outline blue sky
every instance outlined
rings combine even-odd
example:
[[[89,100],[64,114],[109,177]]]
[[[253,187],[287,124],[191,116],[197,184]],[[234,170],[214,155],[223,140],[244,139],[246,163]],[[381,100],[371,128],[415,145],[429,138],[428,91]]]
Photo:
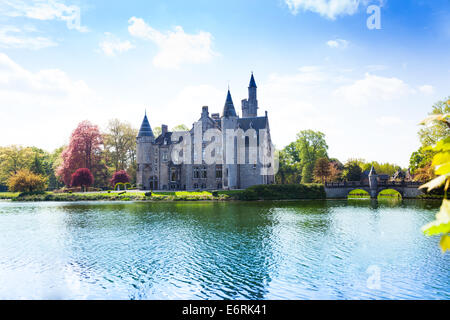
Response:
[[[17,144],[38,146],[50,150],[67,142],[71,132],[79,121],[88,119],[104,128],[110,118],[119,118],[139,126],[146,108],[152,126],[185,124],[189,126],[198,119],[203,105],[208,105],[212,113],[222,111],[229,83],[237,112],[240,111],[240,100],[246,98],[250,72],[254,71],[259,90],[260,115],[268,110],[274,143],[279,149],[294,140],[296,132],[306,129],[320,130],[326,134],[330,155],[343,161],[355,157],[407,166],[411,152],[418,147],[417,124],[430,110],[433,103],[450,95],[450,1],[438,0],[429,1],[285,0],[178,1],[77,1],[73,0],[33,1],[5,0],[0,3],[0,115],[3,122],[0,137],[0,145]],[[381,14],[381,29],[368,30],[366,22],[370,15],[366,12],[368,5],[379,5]]]

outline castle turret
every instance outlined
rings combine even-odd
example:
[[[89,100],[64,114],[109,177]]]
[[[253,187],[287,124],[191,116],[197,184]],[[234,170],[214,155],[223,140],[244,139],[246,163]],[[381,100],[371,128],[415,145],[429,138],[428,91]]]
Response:
[[[370,194],[371,198],[377,198],[378,180],[378,176],[374,166],[372,166],[368,176],[369,180],[369,182]]]
[[[136,143],[137,175],[137,184],[140,189],[144,189],[148,190],[150,187],[150,179],[152,159],[153,152],[152,151],[153,145],[155,138],[146,114],[145,115],[139,131],[138,135],[136,139]]]
[[[237,116],[231,96],[230,90],[228,90],[227,96],[221,120],[222,135],[223,139],[224,153],[223,151],[224,162],[223,169],[224,167],[223,180],[223,187],[231,189],[235,189],[238,187],[237,182],[237,166],[236,159],[237,147],[235,141],[235,137],[234,133],[237,127],[238,116]]]
[[[248,89],[248,99],[242,100],[242,117],[256,117],[257,115],[258,106],[257,93],[257,86],[254,77],[253,72],[251,75],[250,83]]]

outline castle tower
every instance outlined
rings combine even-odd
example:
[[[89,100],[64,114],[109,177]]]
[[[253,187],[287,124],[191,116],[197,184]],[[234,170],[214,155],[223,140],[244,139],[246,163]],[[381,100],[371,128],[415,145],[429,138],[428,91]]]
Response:
[[[242,100],[242,117],[257,117],[258,104],[257,95],[257,86],[254,77],[253,73],[252,71],[250,82],[248,89],[248,99],[246,99]]]
[[[223,187],[231,189],[236,189],[238,186],[237,150],[237,146],[235,142],[235,137],[234,132],[237,127],[238,123],[237,124],[238,119],[231,96],[230,90],[228,90],[227,96],[221,120],[222,135],[223,141],[223,176]],[[232,130],[232,134],[228,130]]]
[[[137,185],[140,189],[149,190],[150,188],[150,179],[152,172],[152,165],[151,167],[153,156],[153,145],[155,138],[146,114],[145,114],[140,130],[136,139],[137,146],[136,144],[137,172]]]
[[[370,195],[372,199],[376,199],[377,198],[378,180],[378,176],[375,170],[374,166],[372,166],[368,176],[369,180]]]

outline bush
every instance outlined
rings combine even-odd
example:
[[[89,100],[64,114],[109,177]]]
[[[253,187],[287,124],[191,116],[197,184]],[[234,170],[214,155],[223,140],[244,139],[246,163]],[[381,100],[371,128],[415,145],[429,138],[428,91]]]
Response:
[[[295,184],[291,185],[258,185],[250,187],[242,192],[235,195],[241,200],[276,200],[311,199],[325,199],[326,197],[325,191],[323,185],[315,184]]]
[[[71,185],[71,186],[76,187],[81,187],[85,190],[93,184],[94,180],[94,178],[90,170],[86,168],[81,168],[77,170],[72,174]]]
[[[22,169],[8,179],[8,187],[10,191],[15,192],[23,192],[21,193],[28,192],[26,193],[40,192],[46,190],[47,186],[47,179],[41,175],[36,174],[27,169]]]
[[[121,170],[114,173],[112,178],[110,181],[111,185],[115,187],[116,187],[118,183],[122,183],[122,185],[130,182],[130,178],[126,171],[125,170]]]

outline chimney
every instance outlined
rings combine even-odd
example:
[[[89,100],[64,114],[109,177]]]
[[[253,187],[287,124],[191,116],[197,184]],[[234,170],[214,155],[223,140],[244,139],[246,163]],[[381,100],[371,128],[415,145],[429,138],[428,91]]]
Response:
[[[202,117],[208,117],[209,115],[208,106],[203,106],[202,109]]]
[[[218,113],[214,113],[210,116],[215,120],[220,120],[220,114]]]
[[[161,132],[162,136],[166,136],[165,135],[168,131],[168,126],[163,124],[161,126]]]

